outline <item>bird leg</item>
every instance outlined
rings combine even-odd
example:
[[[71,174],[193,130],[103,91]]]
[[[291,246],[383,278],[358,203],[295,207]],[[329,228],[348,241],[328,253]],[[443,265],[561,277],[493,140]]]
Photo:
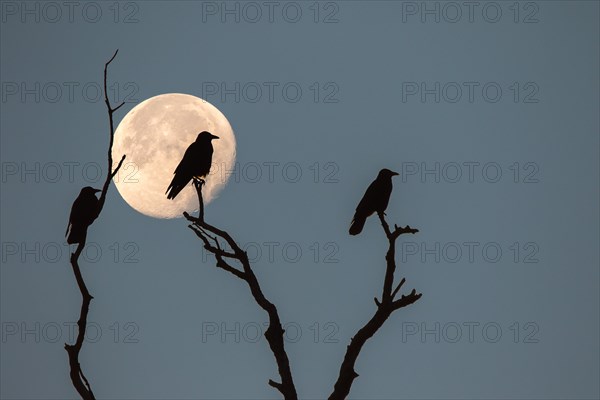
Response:
[[[204,207],[202,195],[202,187],[205,183],[205,180],[195,176],[193,178],[193,184],[197,192],[199,200],[199,211],[198,220],[203,222],[204,220]]]

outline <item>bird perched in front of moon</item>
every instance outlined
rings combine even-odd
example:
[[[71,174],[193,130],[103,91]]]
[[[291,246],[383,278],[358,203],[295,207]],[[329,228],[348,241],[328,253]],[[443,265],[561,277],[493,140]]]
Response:
[[[169,93],[150,98],[137,105],[123,118],[115,132],[113,150],[114,159],[120,159],[122,155],[127,155],[123,165],[113,180],[121,197],[135,210],[147,216],[162,219],[181,218],[184,211],[194,213],[199,207],[196,189],[189,183],[194,175],[205,180],[202,189],[204,205],[210,204],[226,186],[231,175],[229,171],[235,170],[236,148],[236,139],[230,123],[220,110],[205,100],[191,95],[176,93]],[[205,141],[198,134],[205,131],[217,136],[219,140],[207,140],[214,152],[210,155],[199,150],[195,162],[188,166],[187,152],[192,148],[206,146],[194,144],[196,140]],[[185,173],[189,166],[198,171],[191,170],[192,176]],[[167,197],[164,191],[169,188]]]
[[[174,172],[174,176],[166,192],[168,199],[174,199],[193,178],[204,183],[203,179],[209,174],[212,163],[213,150],[212,140],[220,138],[206,131],[202,131],[198,136],[195,142],[188,147],[183,157]]]

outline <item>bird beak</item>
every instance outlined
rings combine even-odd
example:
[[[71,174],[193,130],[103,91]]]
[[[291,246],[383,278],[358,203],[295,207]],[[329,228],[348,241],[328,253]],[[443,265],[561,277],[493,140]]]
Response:
[[[395,172],[392,171],[392,174],[390,175],[395,176],[399,175],[399,173]]]
[[[94,189],[94,193],[97,193],[103,191],[100,189]]]
[[[214,139],[219,139],[219,137],[215,135],[212,135],[211,133],[211,138]]]

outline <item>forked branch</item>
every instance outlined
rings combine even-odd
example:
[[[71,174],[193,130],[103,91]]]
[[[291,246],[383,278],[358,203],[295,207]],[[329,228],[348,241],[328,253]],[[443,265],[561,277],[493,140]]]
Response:
[[[389,245],[386,255],[386,269],[381,299],[374,298],[377,308],[373,316],[354,336],[347,348],[334,389],[328,400],[343,400],[348,396],[354,380],[359,376],[354,369],[356,361],[364,345],[383,325],[393,312],[417,301],[422,295],[414,289],[407,295],[402,295],[399,299],[395,299],[405,282],[404,277],[393,290],[394,275],[396,270],[395,253],[395,242],[400,235],[409,233],[414,234],[419,231],[408,226],[403,228],[395,225],[392,232],[382,212],[378,214]]]
[[[282,383],[269,380],[268,384],[278,390],[286,400],[297,400],[297,395],[284,343],[284,332],[277,309],[265,296],[252,269],[246,252],[242,250],[231,236],[225,231],[217,228],[207,223],[204,218],[204,208],[202,194],[203,182],[193,181],[196,189],[199,201],[199,217],[194,217],[184,212],[185,218],[192,223],[189,227],[203,241],[205,249],[212,253],[216,260],[216,266],[232,274],[238,278],[246,282],[256,303],[267,313],[269,320],[269,325],[265,333],[265,337],[275,358]],[[228,263],[225,259],[232,259],[238,261],[243,269],[236,268]],[[219,240],[225,241],[231,250],[231,252],[223,250],[219,244]]]

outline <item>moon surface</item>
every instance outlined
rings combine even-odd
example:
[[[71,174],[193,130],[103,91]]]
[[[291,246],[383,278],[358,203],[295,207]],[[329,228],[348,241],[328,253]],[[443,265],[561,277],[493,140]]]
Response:
[[[236,143],[233,131],[226,117],[215,107],[206,101],[192,95],[172,93],[159,95],[146,100],[134,107],[123,119],[115,132],[112,152],[115,163],[125,154],[126,158],[114,181],[119,193],[130,206],[139,212],[150,217],[167,219],[182,217],[183,211],[192,212],[198,210],[198,200],[196,192],[191,182],[174,200],[168,200],[165,193],[173,177],[173,173],[189,145],[193,143],[200,132],[208,131],[220,138],[212,141],[214,150],[211,170],[202,191],[205,205],[214,200],[227,182],[229,175],[225,172],[233,169],[236,153]]]

